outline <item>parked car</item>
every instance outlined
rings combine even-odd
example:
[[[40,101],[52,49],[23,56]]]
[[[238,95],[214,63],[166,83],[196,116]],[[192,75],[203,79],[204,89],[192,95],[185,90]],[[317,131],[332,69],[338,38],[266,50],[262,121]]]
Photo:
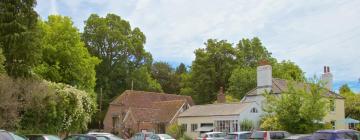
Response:
[[[137,133],[133,135],[134,136],[129,139],[133,140],[148,140],[150,136],[154,134],[155,133],[149,132],[139,132],[141,133]]]
[[[61,140],[58,136],[45,134],[31,134],[29,135],[25,135],[28,139],[29,140]]]
[[[345,140],[360,140],[360,133],[358,131],[352,130],[319,130],[312,135],[310,139],[313,140]]]
[[[11,132],[3,130],[0,129],[0,140],[27,140],[27,139],[21,136],[15,134]]]
[[[250,139],[263,140],[270,140],[281,139],[285,139],[285,138],[290,136],[290,133],[289,133],[285,131],[255,131],[251,134]]]
[[[117,136],[110,133],[96,132],[91,132],[87,133],[88,135],[101,136],[108,138],[106,139],[109,140],[123,140],[123,139]]]
[[[201,136],[196,139],[198,140],[224,140],[224,139],[226,135],[225,133],[221,132],[206,132],[208,133],[204,133],[200,135]]]
[[[154,134],[150,136],[149,136],[148,140],[176,140],[174,138],[167,134]]]
[[[226,135],[224,139],[227,140],[245,140],[250,138],[251,132],[247,131],[242,131],[244,132],[233,132]]]
[[[292,135],[284,139],[287,140],[310,140],[310,139],[312,135],[310,134],[295,134],[297,135]]]
[[[76,135],[71,135],[63,139],[66,140],[107,140],[109,139],[104,136],[86,135],[88,134],[74,134]]]

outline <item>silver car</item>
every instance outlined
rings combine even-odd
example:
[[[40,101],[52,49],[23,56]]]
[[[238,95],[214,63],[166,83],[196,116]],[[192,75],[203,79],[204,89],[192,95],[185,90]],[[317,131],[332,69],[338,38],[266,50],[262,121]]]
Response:
[[[224,139],[226,135],[225,133],[221,132],[206,132],[208,133],[204,133],[200,135],[201,136],[196,139],[198,140],[224,140]]]
[[[250,138],[251,132],[247,131],[242,131],[244,132],[233,132],[226,135],[225,140],[246,140]]]

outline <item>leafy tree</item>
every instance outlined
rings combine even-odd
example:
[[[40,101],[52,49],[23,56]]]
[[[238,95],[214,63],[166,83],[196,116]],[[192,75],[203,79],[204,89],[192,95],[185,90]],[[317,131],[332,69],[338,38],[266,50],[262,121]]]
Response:
[[[239,99],[242,99],[245,95],[245,94],[251,90],[256,87],[256,69],[248,67],[243,67],[245,68],[238,68],[234,69],[231,76],[229,80],[229,88],[227,92],[227,93],[232,95]]]
[[[152,64],[151,73],[152,77],[157,80],[157,81],[161,86],[165,93],[175,93],[176,91],[175,86],[179,86],[174,84],[177,84],[172,82],[175,80],[175,74],[173,69],[168,63],[164,62],[156,62]]]
[[[17,77],[28,77],[32,75],[31,69],[37,64],[40,57],[41,57],[39,41],[38,40],[39,34],[37,30],[37,22],[38,16],[34,9],[36,2],[35,0],[7,0],[3,1],[0,1],[0,46],[3,50],[3,53],[6,59],[5,64],[5,68],[7,72],[10,76]]]
[[[0,102],[0,128],[8,130],[15,130],[17,125],[20,120],[20,117],[18,113],[20,110],[20,102],[16,99],[19,95],[18,89],[17,86],[19,85],[14,84],[13,79],[12,79],[6,75],[0,75]]]
[[[339,90],[341,96],[345,97],[345,115],[346,117],[350,117],[359,120],[360,118],[360,95],[358,94],[356,94],[352,91],[351,90],[347,84],[345,84],[341,86]]]
[[[245,38],[239,41],[239,42],[236,46],[236,52],[237,59],[236,59],[238,63],[241,67],[247,67],[256,68],[258,65],[259,61],[264,60],[268,60],[268,61],[273,63],[275,60],[275,59],[271,57],[271,53],[263,46],[259,38],[255,37],[254,38],[250,40],[250,39]]]
[[[131,89],[133,82],[134,84],[134,88],[138,90],[145,90],[150,86],[155,86],[155,84],[147,79],[140,79],[143,78],[150,78],[148,77],[140,77],[136,75],[137,71],[144,75],[150,73],[152,61],[152,57],[150,53],[145,51],[144,46],[146,39],[144,34],[137,28],[132,29],[129,22],[114,14],[109,14],[105,17],[100,17],[93,13],[85,22],[84,33],[82,34],[82,38],[91,54],[101,59],[101,63],[96,68],[96,77],[97,79],[95,88],[97,93],[103,92],[104,98],[103,106],[105,109],[110,101],[111,99],[126,89]],[[154,84],[152,85],[138,85],[137,81],[147,81],[142,84]]]
[[[273,67],[273,77],[289,80],[302,82],[305,81],[305,77],[304,73],[299,66],[298,67],[295,63],[288,60],[287,61],[283,61],[279,63],[275,63]]]
[[[217,93],[220,87],[224,87],[226,89],[228,86],[228,80],[230,76],[234,66],[235,62],[234,57],[235,59],[235,54],[234,49],[231,44],[224,40],[221,41],[209,39],[205,44],[207,48],[198,49],[194,52],[196,57],[192,64],[190,73],[187,78],[184,78],[184,80],[190,80],[188,81],[183,81],[182,85],[187,86],[181,90],[181,94],[187,95],[191,95],[195,100],[198,104],[210,103],[215,101]]]
[[[129,81],[133,82],[133,89],[136,90],[154,91],[155,92],[162,92],[162,88],[160,84],[154,79],[152,78],[150,73],[148,72],[146,67],[141,67],[143,68],[138,69],[133,72],[131,77],[129,77]]]
[[[0,75],[6,72],[4,66],[5,58],[2,52],[2,50],[0,47]]]
[[[314,82],[310,84],[302,86],[295,86],[296,83],[291,83],[288,85],[288,89],[278,96],[275,96],[270,93],[265,94],[266,100],[266,104],[263,110],[268,113],[273,115],[271,119],[278,121],[278,125],[283,129],[291,133],[309,133],[314,131],[322,127],[320,124],[316,123],[321,121],[326,114],[328,110],[327,104],[329,100],[324,98],[325,89],[320,82]],[[266,126],[263,123],[262,126]]]
[[[40,29],[42,30],[43,36],[41,40],[42,48],[42,63],[35,68],[35,72],[45,79],[55,82],[59,82],[64,83],[89,91],[93,91],[95,86],[96,77],[95,66],[100,62],[98,58],[90,56],[89,52],[82,41],[81,41],[79,32],[73,24],[70,18],[62,16],[57,15],[53,15],[48,17],[48,21],[40,22]]]
[[[181,63],[180,63],[178,67],[176,69],[176,74],[180,75],[184,73],[187,73],[188,72],[186,67],[185,64]]]

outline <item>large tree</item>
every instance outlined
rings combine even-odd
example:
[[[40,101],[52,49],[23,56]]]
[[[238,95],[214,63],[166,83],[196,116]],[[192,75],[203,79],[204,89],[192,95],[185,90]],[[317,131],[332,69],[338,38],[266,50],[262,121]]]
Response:
[[[349,87],[347,84],[345,84],[341,86],[339,90],[341,96],[345,97],[345,115],[346,117],[350,117],[355,119],[360,120],[360,96],[359,94],[355,94]]]
[[[91,54],[101,59],[101,63],[96,68],[96,92],[99,93],[102,91],[105,103],[103,103],[104,107],[115,96],[127,89],[142,90],[153,89],[156,91],[161,91],[154,82],[151,77],[147,77],[150,73],[152,61],[152,57],[150,53],[145,51],[144,46],[146,40],[145,35],[141,32],[139,28],[131,28],[129,22],[114,14],[107,14],[106,17],[101,17],[96,14],[92,14],[85,22],[84,33],[82,34],[82,38]],[[140,83],[136,81],[149,81]],[[144,75],[145,77],[140,77],[137,75]],[[142,78],[148,78],[146,79],[140,79]]]
[[[32,75],[32,68],[37,64],[40,59],[40,53],[41,55],[40,47],[38,39],[39,34],[37,31],[37,24],[38,16],[34,9],[36,2],[35,0],[2,0],[0,3],[0,46],[3,50],[4,56],[6,57],[5,66],[7,72],[10,76],[17,77],[28,77]]]
[[[229,43],[225,40],[217,40],[209,39],[205,44],[206,48],[197,49],[195,52],[196,57],[192,64],[190,74],[184,77],[182,85],[183,85],[181,92],[181,94],[187,95],[191,95],[195,100],[198,104],[210,103],[214,101],[218,91],[221,86],[227,89],[228,85],[228,80],[235,65],[235,52],[233,47],[231,43]]]
[[[41,40],[42,48],[42,61],[40,65],[35,68],[35,72],[39,74],[43,78],[54,82],[58,82],[65,83],[90,92],[94,90],[96,77],[95,66],[100,62],[98,58],[91,56],[88,51],[83,42],[81,41],[80,34],[77,29],[73,24],[70,18],[62,16],[56,15],[48,16],[48,20],[44,22],[40,21],[39,26],[43,35]]]
[[[319,124],[325,116],[328,110],[328,106],[329,100],[325,96],[326,91],[322,84],[318,80],[312,82],[307,85],[301,86],[295,82],[288,83],[288,87],[286,91],[283,91],[281,95],[277,96],[270,93],[265,94],[266,99],[264,109],[264,111],[268,113],[269,117],[262,122],[264,123],[268,122],[268,119],[273,120],[273,125],[278,127],[291,133],[298,133],[300,134],[305,133],[309,133],[313,132],[318,129],[322,129],[324,126],[321,124]],[[262,124],[263,127],[266,124]]]

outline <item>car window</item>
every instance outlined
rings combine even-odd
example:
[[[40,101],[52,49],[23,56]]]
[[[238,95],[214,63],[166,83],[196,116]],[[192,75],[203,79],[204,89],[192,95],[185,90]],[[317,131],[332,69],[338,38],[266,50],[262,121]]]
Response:
[[[26,140],[26,139],[15,134],[11,133],[10,134],[14,139],[15,140]]]
[[[251,134],[249,133],[244,133],[246,134],[241,134],[240,137],[240,139],[249,139],[249,138]]]
[[[46,139],[41,136],[26,136],[30,139],[28,140],[44,140]]]
[[[109,140],[109,138],[102,136],[96,136],[96,140]]]
[[[75,140],[91,140],[91,138],[89,137],[84,136],[80,136]]]
[[[284,139],[285,138],[285,134],[282,132],[271,132],[270,134],[270,138],[273,139]]]
[[[334,134],[328,133],[315,133],[312,137],[311,139],[314,140],[330,140],[333,135]]]
[[[109,136],[110,138],[110,140],[123,140],[121,138],[113,135]]]
[[[12,140],[12,138],[10,134],[4,131],[0,132],[0,139],[3,140]]]
[[[170,135],[166,134],[159,134],[159,136],[163,137],[165,139],[173,139]]]
[[[45,137],[49,140],[60,140],[60,138],[56,136],[55,136],[50,135]]]
[[[237,134],[229,134],[224,138],[227,139],[233,140],[237,139]]]
[[[255,132],[254,132],[251,134],[250,139],[263,139],[264,137],[265,132],[257,131]]]
[[[76,140],[77,136],[69,136],[64,139],[65,140]]]
[[[359,140],[359,135],[356,134],[356,132],[347,132],[343,133],[340,133],[336,134],[336,136],[338,139],[351,140]]]

